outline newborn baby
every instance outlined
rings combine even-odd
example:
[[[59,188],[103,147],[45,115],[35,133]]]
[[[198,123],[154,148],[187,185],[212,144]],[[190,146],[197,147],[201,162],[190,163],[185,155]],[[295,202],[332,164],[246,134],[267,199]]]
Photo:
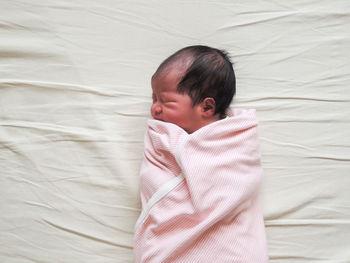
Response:
[[[235,75],[227,52],[206,46],[190,46],[177,51],[163,62],[152,77],[153,103],[151,109],[152,120],[148,120],[148,129],[145,136],[145,147],[144,160],[140,171],[142,212],[135,226],[134,247],[135,262],[208,262],[212,263],[237,262],[268,262],[264,223],[259,202],[259,188],[262,176],[255,110],[228,109],[235,92]]]

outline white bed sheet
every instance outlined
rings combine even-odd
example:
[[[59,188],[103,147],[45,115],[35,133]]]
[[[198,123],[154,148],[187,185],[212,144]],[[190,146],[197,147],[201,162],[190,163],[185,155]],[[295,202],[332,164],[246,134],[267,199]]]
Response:
[[[138,192],[138,173],[143,151],[143,139],[151,101],[150,78],[159,63],[174,51],[187,45],[204,44],[228,50],[232,56],[237,77],[237,95],[231,106],[245,108],[257,108],[265,174],[262,192],[262,199],[269,246],[270,262],[310,262],[341,263],[350,262],[350,12],[350,4],[348,0],[322,1],[126,1],[81,1],[5,0],[0,3],[0,263],[46,262],[133,262],[132,251],[133,227],[140,213],[140,204]]]

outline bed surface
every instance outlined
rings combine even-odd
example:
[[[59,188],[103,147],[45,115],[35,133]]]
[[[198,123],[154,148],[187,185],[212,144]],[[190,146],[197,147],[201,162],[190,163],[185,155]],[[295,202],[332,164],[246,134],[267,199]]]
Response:
[[[151,101],[150,78],[160,62],[173,52],[187,45],[202,44],[225,49],[231,54],[237,77],[237,94],[231,106],[239,108],[256,108],[258,116],[264,174],[261,196],[269,247],[270,262],[309,262],[342,263],[350,262],[350,3],[346,0],[326,1],[111,1],[14,1],[0,2],[0,251],[0,262],[13,263],[40,262],[132,262],[133,229],[140,212],[138,174],[143,155],[143,139]]]

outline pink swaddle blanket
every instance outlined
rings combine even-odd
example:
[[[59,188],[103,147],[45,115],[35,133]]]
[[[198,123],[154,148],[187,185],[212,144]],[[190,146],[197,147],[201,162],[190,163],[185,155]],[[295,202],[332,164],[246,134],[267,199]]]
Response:
[[[266,239],[263,218],[260,208],[258,195],[262,174],[255,110],[236,109],[229,112],[228,117],[205,126],[191,134],[187,134],[184,130],[174,124],[153,120],[148,121],[149,128],[145,136],[145,154],[140,174],[141,185],[140,189],[143,210],[135,226],[134,247],[135,262],[202,262],[218,263],[231,262],[268,262],[267,255]]]

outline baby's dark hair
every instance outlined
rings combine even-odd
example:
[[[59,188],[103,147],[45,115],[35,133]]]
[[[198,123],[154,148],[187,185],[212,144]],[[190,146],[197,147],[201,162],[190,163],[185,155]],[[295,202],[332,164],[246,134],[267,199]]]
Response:
[[[191,97],[193,106],[202,102],[205,98],[210,97],[214,98],[216,105],[215,114],[219,113],[221,116],[225,116],[225,113],[231,102],[236,91],[236,79],[232,64],[226,51],[200,45],[189,46],[179,50],[162,62],[154,74],[152,78],[168,72],[175,67],[185,67],[183,75],[178,84],[177,90],[181,93],[186,93]]]

